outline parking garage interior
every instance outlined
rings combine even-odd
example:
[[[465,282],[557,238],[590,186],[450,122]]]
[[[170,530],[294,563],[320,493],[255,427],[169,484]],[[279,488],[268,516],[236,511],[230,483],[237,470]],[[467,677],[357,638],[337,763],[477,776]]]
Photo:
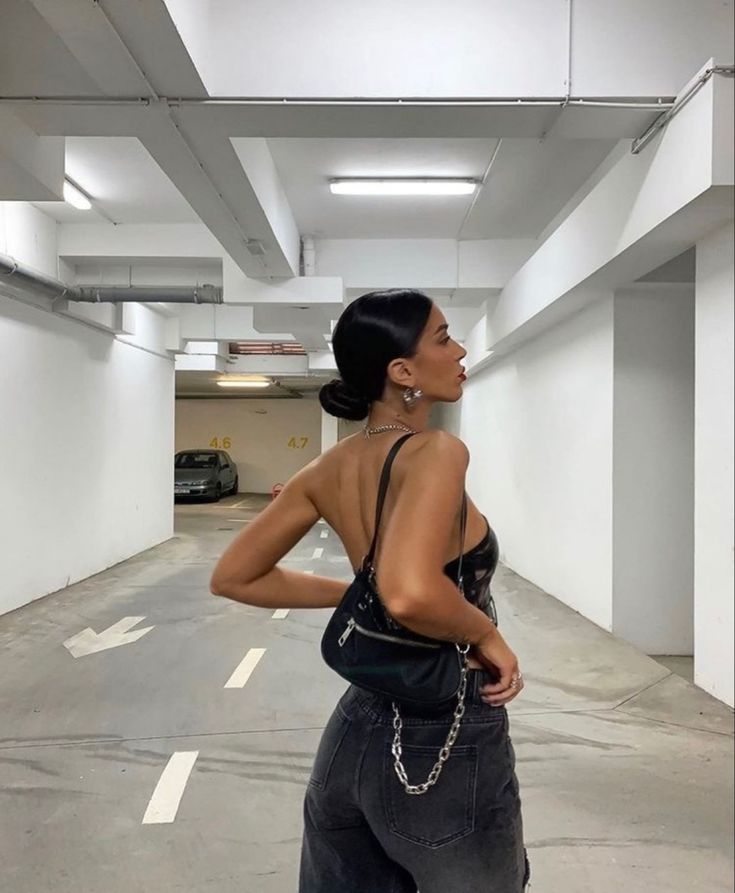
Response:
[[[523,661],[526,689],[510,708],[535,892],[642,891],[721,893],[732,889],[733,631],[733,1],[540,0],[349,4],[214,0],[0,0],[0,445],[6,472],[0,519],[0,887],[8,893],[178,890],[295,893],[303,798],[321,731],[346,684],[321,662],[319,643],[329,610],[268,610],[212,598],[208,581],[218,557],[300,469],[362,428],[321,409],[318,390],[337,374],[331,332],[344,308],[366,291],[420,288],[438,305],[467,353],[463,399],[434,407],[429,425],[461,437],[471,454],[466,487],[499,536],[500,563],[492,585],[505,635]],[[348,581],[353,573],[338,534],[322,519],[281,562],[284,567]],[[348,181],[464,184],[455,194],[345,195],[331,187]]]

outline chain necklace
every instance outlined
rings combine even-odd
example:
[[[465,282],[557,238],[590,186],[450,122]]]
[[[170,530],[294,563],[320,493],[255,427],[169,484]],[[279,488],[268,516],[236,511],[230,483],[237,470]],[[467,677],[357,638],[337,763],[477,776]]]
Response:
[[[373,434],[380,433],[389,430],[402,430],[411,433],[420,433],[404,425],[396,424],[389,424],[387,425],[382,425],[374,427],[368,427],[366,424],[363,428],[365,437],[368,438]]]

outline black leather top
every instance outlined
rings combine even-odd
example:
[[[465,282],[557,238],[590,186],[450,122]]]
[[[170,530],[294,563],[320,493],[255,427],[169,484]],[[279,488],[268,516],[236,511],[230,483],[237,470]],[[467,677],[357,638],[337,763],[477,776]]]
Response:
[[[464,554],[462,558],[462,578],[465,598],[482,610],[497,623],[497,615],[494,602],[490,590],[490,582],[497,567],[499,556],[499,547],[497,538],[484,515],[487,527],[486,534],[478,544]],[[456,581],[459,556],[444,566],[445,575]]]

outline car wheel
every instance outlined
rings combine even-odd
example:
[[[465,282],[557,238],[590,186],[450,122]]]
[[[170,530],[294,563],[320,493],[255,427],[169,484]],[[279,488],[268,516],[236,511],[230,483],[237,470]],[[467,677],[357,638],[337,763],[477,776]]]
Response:
[[[214,502],[219,502],[222,496],[222,485],[218,482],[216,486],[214,498]]]
[[[233,495],[237,495],[239,488],[239,477],[236,477],[232,488],[230,492]]]

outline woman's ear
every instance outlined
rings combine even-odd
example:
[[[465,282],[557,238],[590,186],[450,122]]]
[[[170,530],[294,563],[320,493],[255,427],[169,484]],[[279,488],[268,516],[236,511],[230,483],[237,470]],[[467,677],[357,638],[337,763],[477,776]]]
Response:
[[[387,379],[398,387],[411,387],[413,384],[413,374],[410,366],[404,358],[396,358],[389,363],[387,369]]]

